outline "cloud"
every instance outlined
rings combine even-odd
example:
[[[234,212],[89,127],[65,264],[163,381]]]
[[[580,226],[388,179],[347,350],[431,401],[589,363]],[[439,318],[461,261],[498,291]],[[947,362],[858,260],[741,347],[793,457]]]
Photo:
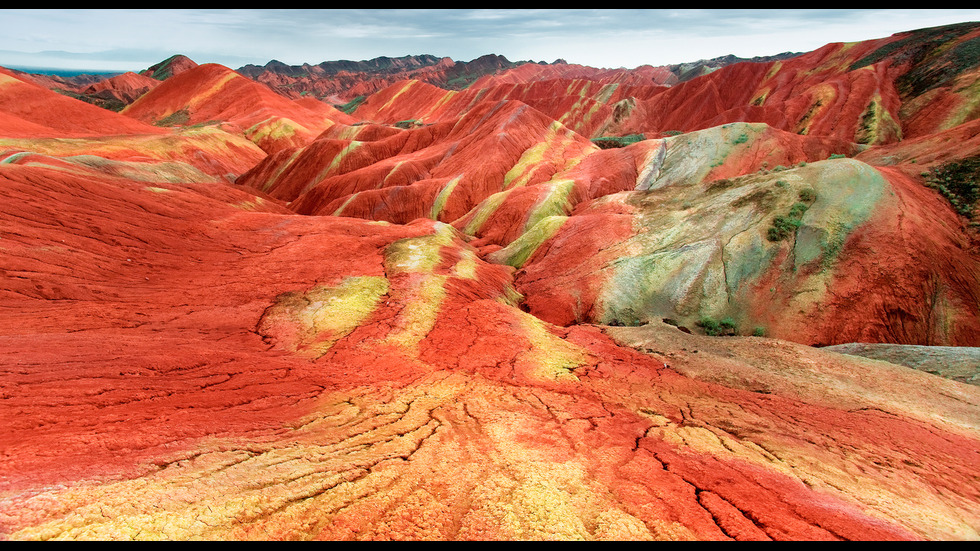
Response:
[[[297,64],[346,59],[356,60],[427,53],[467,61],[492,52],[516,60],[551,61],[558,58],[599,67],[629,67],[678,63],[730,54],[746,57],[815,49],[829,42],[873,39],[916,28],[980,19],[980,10],[824,9],[753,10],[749,9],[351,9],[170,9],[54,10],[0,9],[4,28],[0,41],[0,66],[18,55],[41,59],[41,52],[55,50],[87,55],[84,62],[117,66],[133,62],[127,69],[140,69],[180,52],[200,63],[217,62],[236,68],[247,63],[263,64],[272,59]],[[46,57],[53,63],[79,63],[81,58],[63,54]]]

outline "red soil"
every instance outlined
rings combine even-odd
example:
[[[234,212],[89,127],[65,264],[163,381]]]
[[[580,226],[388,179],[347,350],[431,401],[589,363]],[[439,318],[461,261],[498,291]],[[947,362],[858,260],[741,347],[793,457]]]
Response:
[[[87,180],[36,167],[2,166],[4,198],[0,211],[5,230],[4,348],[7,360],[5,408],[18,414],[4,429],[3,492],[16,497],[19,508],[2,510],[6,534],[50,520],[59,534],[62,514],[22,495],[55,485],[101,488],[103,514],[121,497],[136,507],[185,491],[170,484],[196,484],[240,470],[232,463],[211,472],[208,461],[245,445],[255,459],[342,435],[342,425],[309,435],[302,420],[326,405],[317,396],[340,395],[375,413],[351,434],[378,434],[378,454],[392,443],[405,442],[408,460],[370,459],[366,473],[398,473],[398,479],[435,499],[414,505],[398,485],[372,499],[356,498],[334,514],[328,506],[303,514],[315,523],[304,528],[276,511],[232,523],[216,509],[205,516],[214,536],[357,538],[409,537],[422,527],[438,537],[517,538],[564,529],[559,525],[529,523],[523,530],[473,509],[511,503],[520,516],[537,506],[515,496],[494,498],[462,469],[475,469],[484,479],[497,479],[515,467],[533,480],[539,464],[586,470],[580,495],[594,501],[575,513],[588,520],[612,504],[638,520],[647,537],[717,539],[916,539],[920,534],[876,513],[871,516],[843,492],[816,489],[749,453],[755,442],[780,454],[802,454],[861,465],[866,484],[886,484],[888,471],[874,472],[871,459],[941,461],[945,475],[917,472],[908,483],[932,484],[962,494],[978,442],[921,422],[871,410],[858,412],[694,381],[663,367],[666,358],[620,348],[594,328],[544,329],[562,353],[584,354],[575,383],[543,377],[526,315],[494,299],[509,282],[506,270],[477,261],[476,279],[452,276],[451,267],[468,255],[461,241],[445,246],[434,274],[445,273],[447,294],[434,324],[414,352],[376,342],[398,324],[418,275],[389,273],[392,300],[315,362],[268,346],[256,332],[256,322],[278,294],[355,275],[384,276],[382,251],[400,238],[429,235],[432,222],[381,226],[350,219],[299,217],[272,206],[269,213],[243,212],[229,205],[249,198],[246,192],[225,187],[174,186],[171,195],[152,193],[124,180]],[[738,453],[722,452],[674,437],[704,433],[727,439]],[[385,519],[399,510],[424,515],[413,527]],[[52,497],[81,512],[91,507],[84,497]],[[401,395],[417,393],[405,413],[389,418]],[[96,531],[125,517],[110,513],[100,521],[85,521]],[[133,495],[116,493],[127,480],[147,482]],[[297,503],[342,495],[326,487]],[[272,487],[310,493],[302,479]],[[846,461],[833,453],[838,445],[851,450]],[[348,487],[357,488],[370,478],[353,476]],[[553,474],[541,480],[569,488]],[[448,388],[455,389],[449,402],[438,398]],[[443,429],[424,431],[433,418]],[[54,208],[62,225],[49,225]],[[427,374],[443,374],[435,387]]]
[[[124,134],[162,134],[168,131],[62,95],[33,83],[19,79],[13,72],[0,68],[0,113],[11,126],[4,125],[2,134],[6,137],[79,137]]]

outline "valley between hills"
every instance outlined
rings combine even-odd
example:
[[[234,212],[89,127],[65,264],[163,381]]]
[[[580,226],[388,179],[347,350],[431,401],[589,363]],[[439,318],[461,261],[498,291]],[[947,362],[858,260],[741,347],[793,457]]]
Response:
[[[749,60],[730,57],[675,66],[602,69],[566,63],[513,62],[492,54],[468,62],[423,55],[290,66],[277,61],[234,69],[177,55],[151,67],[108,77],[64,77],[0,69],[0,540],[978,540],[980,534],[980,23],[964,23]]]

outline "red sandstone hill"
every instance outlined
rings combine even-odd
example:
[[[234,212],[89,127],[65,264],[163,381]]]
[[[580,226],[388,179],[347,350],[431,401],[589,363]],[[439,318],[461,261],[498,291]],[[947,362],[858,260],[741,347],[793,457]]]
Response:
[[[425,86],[408,87],[401,82],[371,96],[358,107],[358,117],[389,123],[412,118],[430,122],[457,116],[477,99],[508,97],[526,102],[588,137],[638,135],[657,137],[707,128],[733,122],[763,122],[773,127],[800,134],[832,135],[861,144],[883,144],[951,128],[977,116],[968,91],[978,76],[972,46],[980,32],[975,24],[963,24],[895,35],[887,38],[848,44],[837,43],[787,59],[737,63],[684,82],[644,74],[644,70],[663,73],[662,68],[641,68],[631,71],[570,70],[575,66],[525,64],[499,75],[485,76],[462,92],[437,92]],[[397,102],[389,101],[394,94],[408,94]]]
[[[156,80],[162,81],[179,74],[192,69],[198,66],[198,64],[186,56],[178,54],[170,57],[140,72],[140,75],[150,77]]]
[[[15,74],[0,67],[0,87],[3,93],[0,97],[0,115],[4,118],[3,135],[7,137],[71,137],[143,133],[158,134],[166,131],[147,124],[56,93],[29,81],[22,80]]]
[[[100,81],[80,89],[75,97],[98,106],[115,111],[119,111],[159,84],[155,79],[131,72],[127,72]]]
[[[680,81],[668,67],[655,67],[647,65],[631,69],[600,69],[574,64],[556,63],[554,64],[524,64],[508,70],[483,76],[470,85],[475,89],[488,88],[501,84],[525,84],[533,81],[561,79],[583,79],[604,84],[639,85],[672,85]]]
[[[370,60],[325,62],[315,65],[290,66],[275,60],[263,66],[247,65],[238,69],[240,73],[252,79],[266,84],[282,95],[293,98],[309,95],[336,103],[345,103],[358,97],[372,94],[401,80],[418,80],[447,89],[460,90],[468,87],[485,88],[491,83],[526,83],[536,80],[585,78],[603,83],[613,83],[647,85],[671,84],[681,82],[730,64],[748,61],[764,62],[789,58],[796,54],[785,53],[780,55],[746,59],[728,56],[676,65],[655,67],[647,65],[629,69],[602,69],[573,64],[560,60],[550,63],[521,61],[511,62],[503,56],[489,54],[466,62],[426,55],[395,58],[381,57]]]
[[[970,25],[936,29],[844,46],[836,44],[781,62],[735,64],[676,86],[626,86],[585,80],[539,80],[524,84],[492,84],[459,92],[446,91],[419,81],[406,81],[371,95],[354,114],[379,123],[411,123],[407,130],[371,138],[352,131],[339,140],[333,129],[305,148],[268,157],[238,182],[273,194],[299,213],[344,215],[401,223],[424,216],[452,223],[494,260],[523,269],[516,276],[532,313],[554,323],[643,323],[668,318],[692,327],[705,317],[723,318],[806,344],[831,344],[860,340],[921,344],[976,345],[980,329],[978,259],[961,221],[945,200],[922,186],[922,174],[885,166],[875,168],[832,158],[853,156],[868,145],[900,141],[903,105],[922,103],[906,84],[911,74],[944,60],[896,53],[895,44],[949,43],[952,51],[971,41],[978,31]],[[661,126],[706,127],[704,131],[636,144],[633,156],[596,155],[596,149],[576,143],[576,134],[591,136],[641,120]],[[696,272],[682,267],[692,260],[679,252],[662,268],[674,271],[654,283],[649,273],[656,265],[627,259],[696,247],[703,248]],[[768,220],[784,222],[791,207],[800,216],[813,206],[809,216],[792,220],[797,246],[787,248],[769,233]],[[670,243],[644,238],[645,232],[662,232],[655,219],[699,229],[688,237],[676,230]],[[570,239],[574,254],[555,247],[580,214],[588,213],[593,237],[577,229]],[[970,77],[975,69],[963,63],[930,90]],[[744,226],[734,223],[731,201],[746,206]],[[794,110],[810,105],[804,125],[790,125]],[[910,265],[923,266],[899,284],[894,273]],[[656,189],[668,206],[640,199]],[[708,229],[711,215],[735,233]],[[910,234],[887,220],[898,218],[918,229]],[[929,251],[927,261],[909,257],[905,251]],[[727,188],[716,209],[710,205],[715,191]],[[815,161],[829,161],[823,170],[802,167]],[[868,274],[862,266],[885,266],[880,274]],[[964,147],[958,158],[970,158],[979,152]],[[865,240],[872,239],[882,251],[867,251]],[[793,193],[819,198],[794,203]],[[631,229],[622,234],[607,229],[622,224]],[[931,136],[934,143],[949,140],[942,132]],[[496,115],[506,116],[507,124],[497,127]],[[465,128],[467,148],[457,138]],[[767,121],[748,125],[730,120]],[[710,233],[722,241],[709,246]]]
[[[152,124],[168,126],[223,123],[232,131],[240,132],[268,152],[274,152],[286,147],[303,145],[327,128],[339,122],[352,123],[355,119],[319,101],[291,101],[225,67],[215,64],[204,64],[171,77],[124,109],[122,114]]]
[[[0,416],[0,533],[1,539],[642,540],[980,540],[980,387],[903,366],[810,346],[848,341],[980,346],[980,256],[975,242],[975,160],[980,158],[973,49],[976,26],[964,25],[824,48],[786,61],[736,64],[670,87],[592,80],[587,74],[448,91],[419,80],[401,80],[371,95],[348,117],[312,97],[291,101],[225,67],[203,64],[166,79],[119,115],[0,72]],[[643,127],[652,134],[598,145],[592,138]],[[664,130],[687,119],[685,133]]]
[[[158,85],[159,81],[148,77],[131,72],[127,72],[120,75],[115,76],[93,84],[83,89],[81,93],[91,94],[95,94],[107,92],[119,100],[127,104],[132,102],[137,98]]]
[[[94,168],[98,172],[116,174],[123,172],[136,179],[152,181],[155,174],[164,181],[191,173],[200,181],[213,181],[216,177],[226,182],[245,171],[261,159],[266,154],[243,136],[230,134],[218,128],[171,129],[149,124],[131,118],[49,90],[32,82],[21,80],[0,67],[0,153],[4,158],[1,162],[10,164],[31,163],[52,164],[86,172]]]

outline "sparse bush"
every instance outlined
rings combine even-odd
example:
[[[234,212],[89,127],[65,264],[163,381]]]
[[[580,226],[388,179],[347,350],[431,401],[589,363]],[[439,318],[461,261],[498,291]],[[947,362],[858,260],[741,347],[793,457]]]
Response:
[[[799,200],[806,202],[813,202],[816,198],[816,192],[811,188],[805,188],[799,192]]]
[[[165,127],[170,126],[177,126],[186,124],[190,119],[190,112],[185,108],[174,112],[167,116],[160,119],[154,123],[157,126]]]
[[[364,94],[356,97],[352,100],[345,104],[341,105],[334,105],[337,109],[347,114],[351,114],[368,98]]]
[[[951,162],[935,168],[925,174],[927,186],[937,190],[945,197],[959,214],[972,219],[974,209],[980,199],[980,156],[975,156],[957,161]]]
[[[702,328],[705,334],[711,336],[733,336],[737,334],[738,328],[736,323],[732,318],[727,317],[719,321],[707,316],[703,316],[696,324]]]
[[[846,158],[846,155],[842,154],[833,154],[831,155],[830,155],[829,159],[835,159]]]
[[[795,232],[799,227],[801,223],[799,219],[795,219],[785,216],[778,216],[774,218],[771,226],[767,231],[767,236],[770,241],[779,241],[784,239]]]
[[[718,322],[712,318],[708,317],[703,317],[697,322],[697,326],[702,328],[705,334],[711,336],[717,336],[720,330],[720,326]]]
[[[801,224],[801,219],[810,206],[802,202],[797,202],[791,208],[787,215],[776,216],[767,231],[767,238],[774,242],[783,240],[795,233]],[[812,200],[815,199],[815,192],[811,193],[804,193],[808,191],[803,189],[800,193],[801,200],[806,197]]]
[[[726,317],[719,322],[719,328],[722,335],[731,336],[736,335],[738,331],[738,327],[735,321],[731,317]]]
[[[789,212],[789,217],[793,219],[800,219],[809,207],[805,203],[799,202],[794,204],[791,208]]]
[[[611,136],[592,138],[591,141],[602,149],[619,148],[644,140],[645,136],[642,134],[634,134],[623,136]]]
[[[764,327],[759,326],[754,329],[752,335],[758,337],[764,337],[766,332]]]

